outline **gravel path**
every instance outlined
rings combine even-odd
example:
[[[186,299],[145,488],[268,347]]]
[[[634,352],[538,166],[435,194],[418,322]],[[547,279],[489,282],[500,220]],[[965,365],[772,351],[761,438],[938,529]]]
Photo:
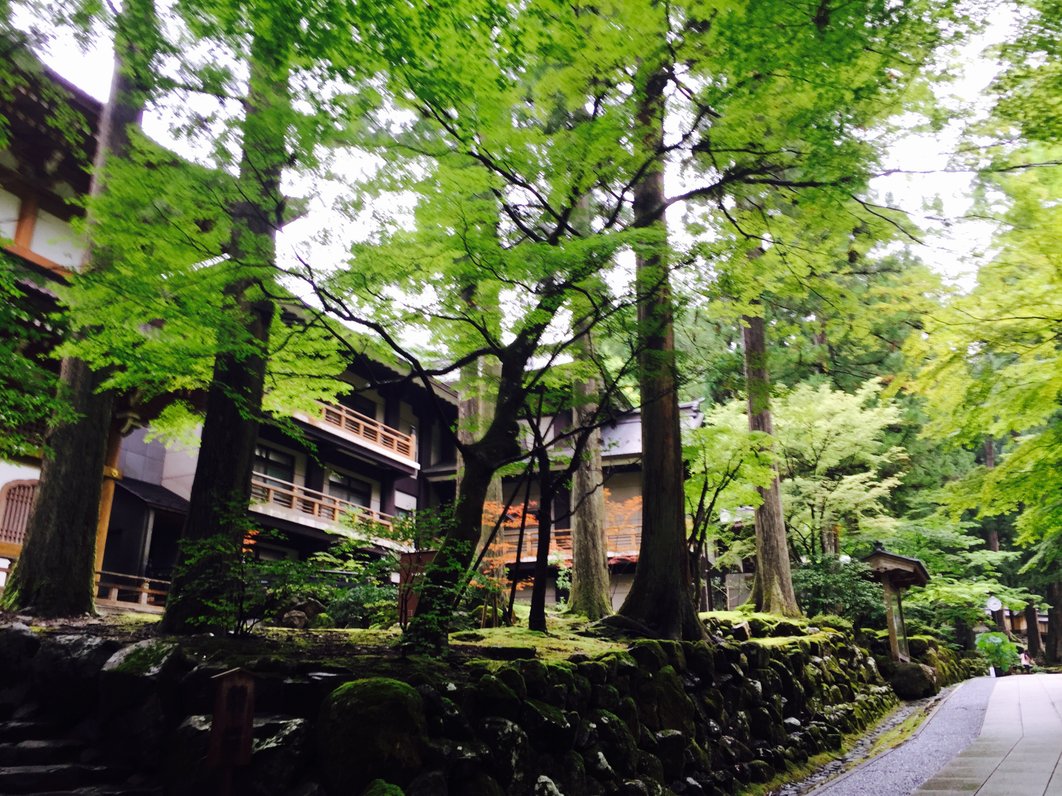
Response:
[[[931,777],[979,735],[989,698],[996,682],[993,678],[983,677],[967,681],[950,693],[918,733],[902,745],[858,767],[842,777],[812,792],[812,796],[906,796]]]

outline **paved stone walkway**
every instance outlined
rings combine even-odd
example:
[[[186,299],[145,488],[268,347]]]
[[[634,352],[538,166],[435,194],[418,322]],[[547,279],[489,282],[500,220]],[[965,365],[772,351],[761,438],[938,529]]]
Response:
[[[1062,675],[1054,674],[1011,675],[997,679],[989,701],[980,735],[914,793],[927,796],[1062,796]]]

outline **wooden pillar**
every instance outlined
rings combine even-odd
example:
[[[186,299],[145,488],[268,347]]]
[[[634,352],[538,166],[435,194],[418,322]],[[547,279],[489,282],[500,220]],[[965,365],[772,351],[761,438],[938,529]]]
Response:
[[[391,515],[395,514],[395,477],[387,477],[380,480],[380,511],[385,514]]]
[[[894,602],[893,598],[895,591],[890,579],[886,576],[883,580],[887,625],[889,641],[890,655],[894,661],[900,661],[900,656],[899,643],[896,623],[898,619],[894,611]]]
[[[423,441],[417,445],[417,458],[421,468],[416,475],[417,481],[417,509],[428,508],[431,503],[431,488],[430,483],[423,471],[432,465],[432,445],[434,430],[434,418],[429,410],[423,413],[418,417],[419,427],[419,436]]]
[[[116,481],[121,479],[121,474],[117,466],[119,458],[122,437],[117,424],[112,423],[108,433],[106,456],[104,465],[98,519],[96,539],[96,557],[95,568],[98,572],[102,568],[109,525],[113,503]]]

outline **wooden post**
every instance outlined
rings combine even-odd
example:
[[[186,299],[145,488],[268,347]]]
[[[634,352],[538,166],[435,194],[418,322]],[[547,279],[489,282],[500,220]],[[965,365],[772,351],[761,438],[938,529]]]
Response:
[[[121,435],[117,425],[113,422],[108,433],[106,456],[103,472],[103,481],[101,489],[96,539],[96,553],[95,566],[96,570],[102,570],[108,531],[115,490],[115,482],[121,478],[121,474],[117,467],[121,445]]]
[[[255,684],[253,675],[241,669],[237,668],[222,673],[212,678],[217,684],[207,759],[208,766],[219,771],[218,790],[219,796],[228,796],[232,791],[233,769],[250,764],[252,752]]]
[[[886,578],[882,580],[884,591],[888,634],[889,640],[890,654],[893,660],[900,661],[900,654],[896,623],[897,619],[893,607],[894,603],[893,598],[895,591],[890,579]]]

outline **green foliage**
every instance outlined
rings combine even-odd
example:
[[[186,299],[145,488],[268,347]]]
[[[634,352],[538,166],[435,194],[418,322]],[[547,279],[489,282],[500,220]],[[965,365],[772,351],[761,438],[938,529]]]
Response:
[[[327,613],[333,626],[348,628],[388,627],[398,621],[398,604],[397,587],[383,584],[374,581],[336,588],[333,596],[327,605]]]
[[[869,579],[869,567],[861,562],[854,561],[844,562],[834,556],[827,556],[800,563],[793,571],[793,585],[800,605],[805,614],[836,615],[859,627],[882,627],[884,623],[884,604],[881,586]],[[812,624],[818,623],[813,619]]]
[[[779,452],[779,465],[788,526],[804,539],[809,551],[814,552],[817,540],[823,541],[823,550],[831,549],[824,542],[829,536],[842,533],[846,536],[885,535],[895,523],[885,513],[884,500],[901,479],[885,472],[903,459],[903,451],[888,444],[884,432],[900,418],[899,408],[889,402],[879,400],[880,384],[872,379],[850,395],[823,385],[802,384],[780,395],[773,404]]]
[[[762,500],[756,488],[768,486],[773,478],[771,440],[766,434],[750,432],[741,403],[734,402],[705,411],[703,427],[685,430],[683,451],[689,470],[685,485],[687,507],[697,529],[699,520],[705,525],[718,522],[720,511],[732,513],[744,507],[755,507]]]
[[[43,324],[43,312],[34,310],[20,280],[31,278],[10,255],[0,251],[0,359],[4,364],[0,379],[0,460],[35,454],[42,447],[45,424],[53,419],[70,419],[71,407],[56,393],[57,385],[56,373],[48,365],[43,352],[51,342],[47,328]]]
[[[362,540],[342,539],[326,550],[315,554],[310,559],[311,563],[322,572],[322,583],[317,595],[326,605],[326,610],[333,626],[362,628],[393,625],[398,619],[398,589],[391,581],[391,574],[397,570],[397,560],[392,556],[366,552]]]
[[[300,597],[312,595],[315,569],[309,563],[290,560],[262,560],[255,556],[253,543],[249,539],[235,539],[230,533],[197,540],[183,540],[175,576],[193,575],[187,582],[186,593],[194,597],[203,608],[203,613],[189,620],[189,625],[207,630],[222,630],[238,635],[247,635],[259,623],[269,618],[271,609]]]
[[[896,520],[888,514],[886,500],[900,481],[899,469],[906,459],[902,450],[888,441],[888,430],[900,421],[901,411],[895,403],[879,398],[880,382],[871,379],[851,395],[832,388],[827,384],[802,383],[790,390],[781,389],[773,402],[774,454],[779,466],[788,527],[795,544],[810,556],[830,549],[837,537],[846,550],[856,542],[890,534],[896,526]],[[716,510],[758,505],[760,499],[755,487],[769,484],[771,454],[763,436],[748,433],[744,402],[736,401],[706,413],[706,428],[693,432],[690,438],[700,444],[687,450],[692,459],[686,499],[688,503],[704,489],[717,496]]]
[[[978,653],[999,673],[1006,673],[1019,662],[1019,655],[1017,646],[1007,638],[1006,634],[999,632],[986,632],[978,635],[975,642]]]

